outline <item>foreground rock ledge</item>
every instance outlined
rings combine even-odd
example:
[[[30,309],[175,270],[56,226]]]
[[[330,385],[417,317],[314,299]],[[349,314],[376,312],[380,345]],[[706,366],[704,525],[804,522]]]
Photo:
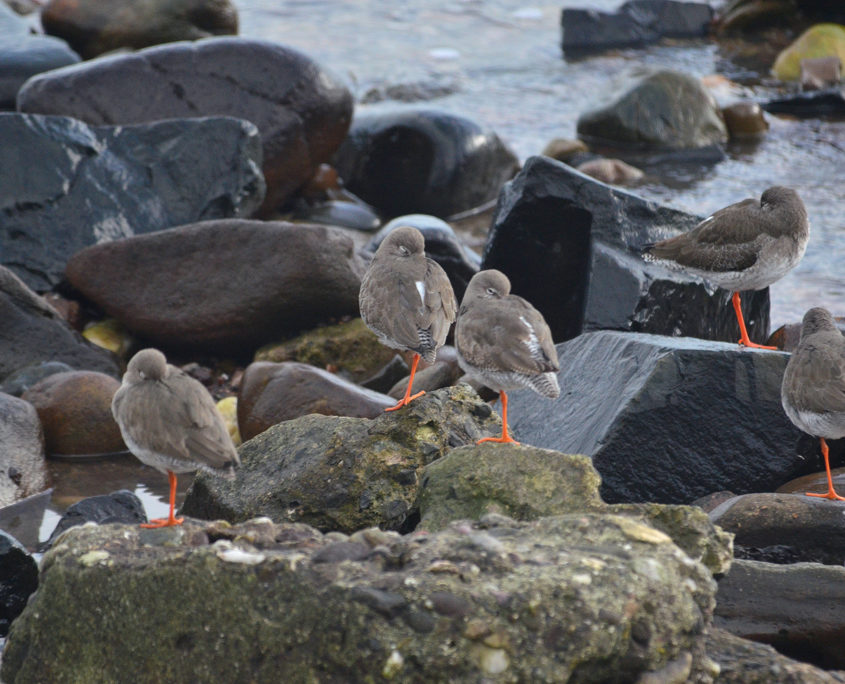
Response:
[[[689,558],[660,531],[622,516],[585,514],[544,518],[527,524],[494,515],[476,525],[460,521],[435,534],[405,536],[369,529],[348,538],[335,533],[324,535],[304,525],[255,520],[232,528],[224,523],[187,523],[181,528],[150,530],[118,525],[76,527],[66,533],[44,559],[40,587],[11,631],[3,658],[2,678],[6,684],[33,682],[127,681],[138,682],[187,681],[358,681],[561,682],[634,681],[644,672],[682,667],[682,682],[714,681],[715,667],[704,655],[704,640],[713,612],[714,583],[705,567]]]

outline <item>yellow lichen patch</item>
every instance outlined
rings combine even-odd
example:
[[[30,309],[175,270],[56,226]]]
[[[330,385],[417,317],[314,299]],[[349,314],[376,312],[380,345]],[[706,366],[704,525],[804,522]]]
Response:
[[[627,537],[636,541],[640,541],[653,544],[664,544],[672,541],[670,537],[661,531],[631,519],[621,517],[616,520],[620,529]]]
[[[237,399],[234,395],[220,400],[216,405],[219,412],[223,418],[228,432],[235,446],[239,446],[242,442],[239,431],[237,415]]]

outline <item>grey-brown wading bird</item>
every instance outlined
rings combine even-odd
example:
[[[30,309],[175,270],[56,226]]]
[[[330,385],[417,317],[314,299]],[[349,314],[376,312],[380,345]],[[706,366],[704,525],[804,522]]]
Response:
[[[810,493],[806,495],[838,500],[845,500],[835,492],[830,467],[827,440],[845,437],[845,340],[837,328],[830,313],[824,308],[811,308],[803,317],[800,341],[789,361],[784,374],[781,391],[782,405],[791,422],[803,431],[819,439],[827,473],[828,489],[826,494]]]
[[[809,238],[809,221],[803,202],[794,190],[780,186],[772,186],[763,193],[760,201],[747,199],[721,209],[705,219],[689,232],[643,247],[646,260],[668,262],[725,289],[733,291],[732,301],[740,329],[739,344],[749,347],[771,349],[775,348],[754,343],[749,339],[740,306],[739,291],[763,289],[780,279],[799,262],[803,255]]]
[[[447,275],[437,263],[425,256],[423,235],[414,227],[402,226],[390,232],[381,243],[363,279],[359,293],[359,306],[362,319],[384,345],[392,348],[414,352],[409,382],[404,396],[396,405],[384,410],[391,411],[399,409],[424,393],[411,394],[414,377],[420,357],[433,364],[438,349],[444,344],[450,327],[455,318],[457,305],[452,287]]]
[[[457,316],[455,339],[458,363],[469,377],[499,393],[502,403],[503,430],[501,437],[480,439],[478,443],[487,441],[518,443],[509,435],[507,417],[507,391],[522,388],[529,388],[546,397],[555,398],[561,394],[556,374],[559,369],[558,357],[549,328],[539,311],[521,297],[510,294],[511,281],[501,272],[493,269],[477,272],[469,283]]]
[[[203,469],[219,473],[229,478],[234,477],[234,470],[240,463],[237,451],[210,394],[202,384],[179,369],[167,363],[164,355],[155,348],[140,350],[130,361],[121,385],[112,400],[112,412],[130,451],[142,462],[168,475],[170,487],[168,519],[155,519],[141,527],[155,528],[182,524],[183,519],[174,517],[177,474]]]

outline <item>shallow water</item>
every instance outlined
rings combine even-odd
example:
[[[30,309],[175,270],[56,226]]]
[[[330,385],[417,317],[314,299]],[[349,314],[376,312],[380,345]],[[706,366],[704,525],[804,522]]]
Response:
[[[241,36],[280,42],[302,50],[346,80],[361,110],[409,106],[392,100],[364,106],[388,86],[413,85],[449,93],[422,103],[468,117],[495,131],[523,159],[540,152],[553,137],[574,138],[577,116],[623,90],[639,75],[651,69],[670,67],[699,76],[721,74],[741,84],[716,92],[722,105],[743,97],[763,101],[776,92],[761,68],[735,62],[726,48],[708,41],[681,41],[640,50],[623,50],[573,61],[564,61],[560,48],[560,11],[563,6],[614,10],[621,2],[577,0],[531,5],[500,0],[429,0],[404,6],[388,0],[341,2],[334,0],[234,0],[240,14]],[[701,215],[749,196],[758,196],[769,185],[782,184],[797,188],[807,206],[812,226],[811,241],[801,265],[771,288],[772,328],[800,318],[808,307],[821,305],[845,315],[845,274],[838,264],[845,251],[845,122],[794,119],[767,115],[772,129],[759,145],[728,148],[726,159],[714,165],[646,165],[647,178],[631,190],[641,195]],[[57,490],[42,527],[42,539],[49,535],[61,510],[74,499],[126,487],[134,490],[143,500],[150,518],[167,514],[167,478],[129,457],[120,464],[50,465]],[[183,493],[192,477],[181,477],[180,489]]]

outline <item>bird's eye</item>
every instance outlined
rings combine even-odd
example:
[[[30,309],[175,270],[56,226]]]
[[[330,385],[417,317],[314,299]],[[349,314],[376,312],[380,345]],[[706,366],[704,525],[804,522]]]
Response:
[[[411,255],[409,250],[406,246],[402,245],[399,246],[399,251],[402,256],[407,256]]]
[[[497,294],[496,290],[493,288],[492,287],[488,287],[486,290],[487,294],[492,296]]]

